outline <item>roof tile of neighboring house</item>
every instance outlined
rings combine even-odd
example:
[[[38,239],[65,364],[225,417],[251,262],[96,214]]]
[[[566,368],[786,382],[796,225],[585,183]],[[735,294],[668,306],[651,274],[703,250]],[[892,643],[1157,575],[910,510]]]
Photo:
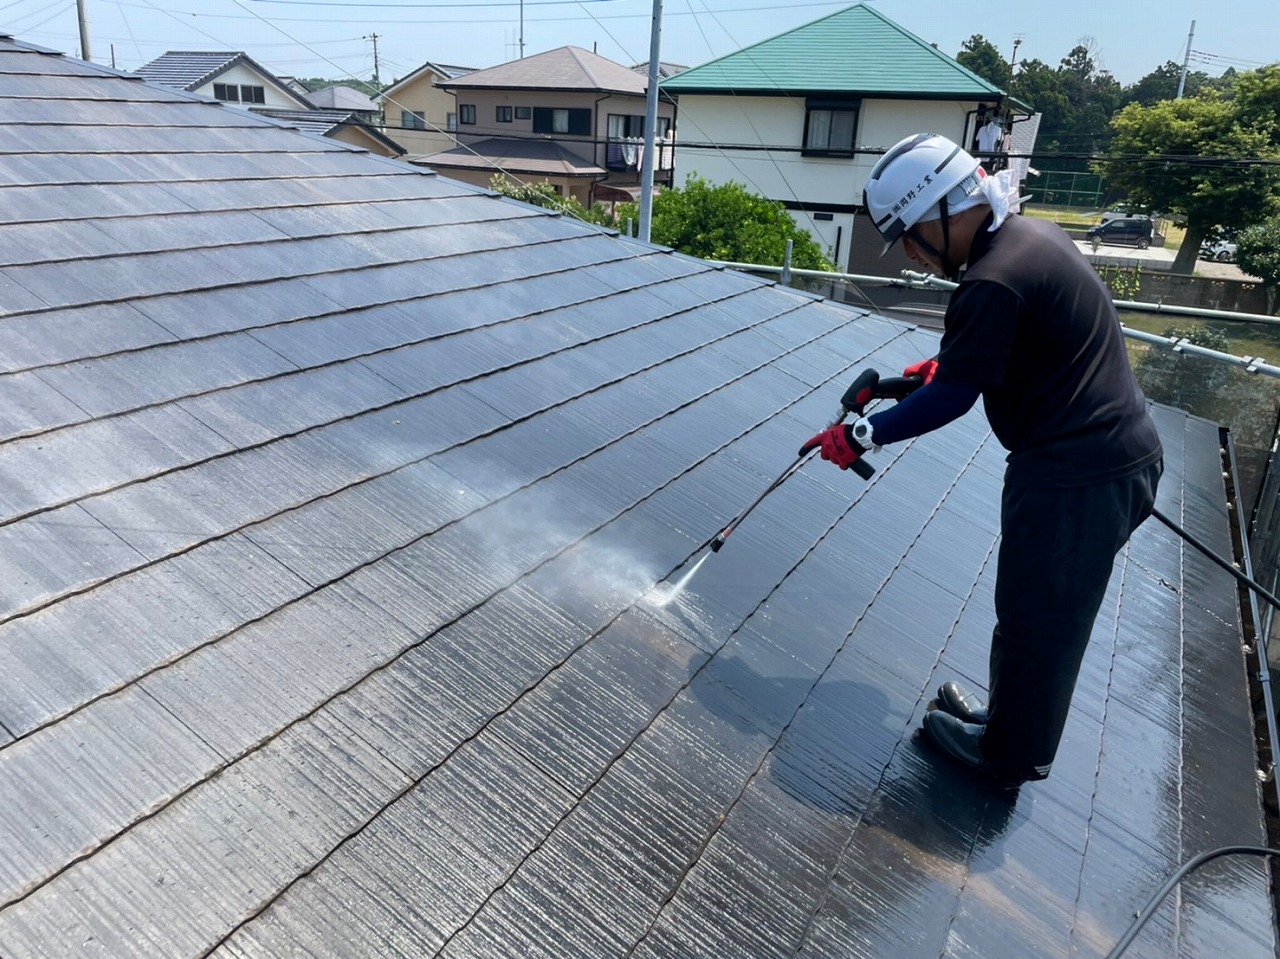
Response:
[[[782,471],[863,367],[896,370],[937,350],[939,335],[635,241],[256,116],[0,38],[0,953],[8,959],[60,956],[867,956],[1100,957],[1176,863],[1210,847],[1265,841],[1235,582],[1161,525],[1144,525],[1121,555],[1086,658],[1052,779],[1001,794],[932,753],[915,734],[940,680],[985,678],[1004,454],[978,410],[939,431],[876,453],[870,483],[811,460],[776,489],[712,557],[704,544]],[[1276,954],[1267,868],[1239,859],[1184,883],[1140,938],[1141,955],[1209,959]],[[1168,458],[1159,505],[1218,551],[1232,548],[1217,424],[1156,408]],[[679,599],[654,587],[710,556]]]
[[[331,135],[345,127],[356,127],[375,140],[401,154],[405,152],[402,147],[379,130],[367,123],[359,113],[344,109],[282,110],[254,108],[251,112],[274,119],[308,133],[323,136]]]
[[[565,46],[556,49],[469,74],[440,84],[444,88],[454,90],[481,89],[528,89],[574,92],[604,92],[623,93],[645,96],[648,76],[577,46]]]
[[[444,64],[428,61],[421,66],[385,89],[378,99],[382,100],[392,97],[407,85],[416,81],[425,74],[432,74],[443,80],[455,78],[473,72],[475,68]]]
[[[412,163],[433,168],[477,169],[515,173],[564,176],[605,176],[608,171],[573,153],[554,141],[493,137],[434,154],[408,158]]]
[[[794,93],[842,92],[897,97],[960,98],[992,98],[1004,95],[999,89],[871,7],[859,4],[689,70],[661,82],[664,92],[685,93],[784,91]]]
[[[671,77],[690,68],[686,65],[664,62],[659,62],[658,67],[658,72],[660,79]],[[632,70],[647,76],[650,64],[646,61],[632,66]]]
[[[287,95],[305,105],[311,104],[306,96],[288,85],[243,52],[216,51],[212,52],[184,51],[169,51],[134,71],[137,75],[150,82],[177,89],[193,91],[239,65],[246,65]]]

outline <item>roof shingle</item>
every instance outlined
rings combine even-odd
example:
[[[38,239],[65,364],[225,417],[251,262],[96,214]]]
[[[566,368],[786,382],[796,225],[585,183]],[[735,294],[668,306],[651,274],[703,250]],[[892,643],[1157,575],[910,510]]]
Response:
[[[1006,798],[955,772],[912,736],[940,678],[984,679],[1003,454],[980,415],[878,455],[870,484],[822,467],[801,469],[761,505],[673,603],[654,588],[699,557],[701,544],[775,476],[861,368],[896,369],[937,349],[937,335],[690,259],[245,114],[233,131],[222,107],[182,97],[182,110],[156,114],[141,82],[0,38],[0,72],[59,92],[41,115],[14,122],[8,103],[31,95],[0,83],[0,388],[0,846],[0,952],[6,956],[337,955],[934,955],[955,948],[990,957],[1103,955],[1172,865],[1215,844],[1262,841],[1250,712],[1233,581],[1162,527],[1144,526],[1118,558],[1053,777]],[[1138,940],[1144,955],[1271,955],[1275,937],[1265,869],[1251,860],[1193,880]],[[1216,425],[1157,407],[1168,463],[1159,506],[1225,553],[1231,545]],[[79,149],[101,128],[137,132],[86,154]]]

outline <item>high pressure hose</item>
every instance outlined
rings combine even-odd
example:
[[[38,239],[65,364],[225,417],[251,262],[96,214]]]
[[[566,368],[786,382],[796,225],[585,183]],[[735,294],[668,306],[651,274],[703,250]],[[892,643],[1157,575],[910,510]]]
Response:
[[[1153,508],[1152,515],[1167,526],[1200,552],[1233,576],[1241,583],[1266,600],[1272,607],[1280,609],[1280,600],[1260,584],[1218,555],[1176,523],[1157,509]]]
[[[1280,849],[1266,847],[1241,845],[1221,847],[1200,854],[1187,862],[1173,874],[1151,898],[1129,927],[1113,949],[1107,954],[1106,959],[1118,959],[1127,949],[1170,891],[1189,874],[1202,865],[1218,857],[1235,854],[1280,857]]]

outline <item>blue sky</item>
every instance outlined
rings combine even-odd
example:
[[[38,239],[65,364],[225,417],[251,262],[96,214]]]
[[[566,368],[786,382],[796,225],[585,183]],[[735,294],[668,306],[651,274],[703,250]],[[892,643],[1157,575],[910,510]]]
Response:
[[[279,75],[370,77],[373,67],[372,33],[377,33],[382,79],[402,76],[427,60],[477,67],[491,66],[519,56],[520,6],[491,0],[372,0],[362,3],[267,0],[87,0],[92,59],[118,67],[132,70],[167,50],[244,50]],[[1192,21],[1196,20],[1192,66],[1217,76],[1230,65],[1242,70],[1280,60],[1280,4],[1273,0],[1129,0],[1076,0],[1023,0],[1013,3],[959,4],[951,0],[874,0],[879,11],[952,56],[972,33],[981,33],[1009,57],[1019,36],[1018,61],[1035,58],[1055,65],[1077,42],[1090,37],[1097,63],[1128,84],[1166,61],[1182,62]],[[770,0],[664,0],[662,59],[694,66],[842,9],[851,4]],[[626,64],[648,61],[652,0],[525,0],[523,30],[525,56],[574,43]],[[0,0],[0,28],[26,41],[75,55],[79,46],[74,0]]]

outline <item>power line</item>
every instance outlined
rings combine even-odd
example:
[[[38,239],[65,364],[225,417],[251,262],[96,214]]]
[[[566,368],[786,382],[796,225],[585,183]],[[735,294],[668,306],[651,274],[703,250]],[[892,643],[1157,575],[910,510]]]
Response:
[[[1258,67],[1269,65],[1265,62],[1217,54],[1196,50],[1190,51],[1191,57],[1199,62],[1215,65],[1220,61],[1230,64],[1237,64]]]
[[[37,7],[25,11],[12,13],[9,18],[10,22],[5,26],[5,32],[15,34],[28,32],[28,30],[17,26],[22,19],[38,17],[55,8],[60,12],[65,8],[65,4],[60,0],[55,0],[51,3],[44,3]]]
[[[268,3],[284,5],[333,6],[348,8],[432,9],[437,8],[464,8],[481,10],[520,6],[553,6],[588,3],[612,3],[620,0],[496,0],[492,3],[481,0],[459,0],[447,2],[414,3],[404,4],[377,2],[349,3],[344,0],[249,0],[255,3]]]
[[[14,23],[8,28],[15,32],[28,32],[59,16],[70,7],[62,0],[54,0],[54,2],[26,12],[14,15]],[[25,18],[41,16],[51,10],[55,11],[52,16],[29,27],[18,27],[16,22]]]
[[[210,14],[187,10],[175,10],[148,3],[130,3],[118,0],[118,6],[146,8],[158,12],[181,16],[198,17],[202,19],[253,20],[264,22],[300,22],[318,25],[331,24],[369,24],[369,17],[351,18],[273,17],[269,21],[249,11],[246,15],[228,14]],[[762,12],[817,7],[844,6],[844,0],[820,0],[810,3],[786,4],[758,7],[734,7],[717,9],[708,13]],[[625,20],[650,19],[650,13],[633,14],[533,17],[526,17],[527,22],[551,23],[590,20],[598,23],[602,20]],[[379,17],[378,24],[427,25],[442,23],[459,24],[475,23],[475,20],[405,19],[391,19]],[[696,16],[695,11],[664,11],[664,18]],[[511,19],[498,19],[496,22],[515,22]],[[270,0],[256,0],[256,2],[270,2]],[[504,6],[514,6],[510,2]],[[20,3],[27,0],[15,0]]]

